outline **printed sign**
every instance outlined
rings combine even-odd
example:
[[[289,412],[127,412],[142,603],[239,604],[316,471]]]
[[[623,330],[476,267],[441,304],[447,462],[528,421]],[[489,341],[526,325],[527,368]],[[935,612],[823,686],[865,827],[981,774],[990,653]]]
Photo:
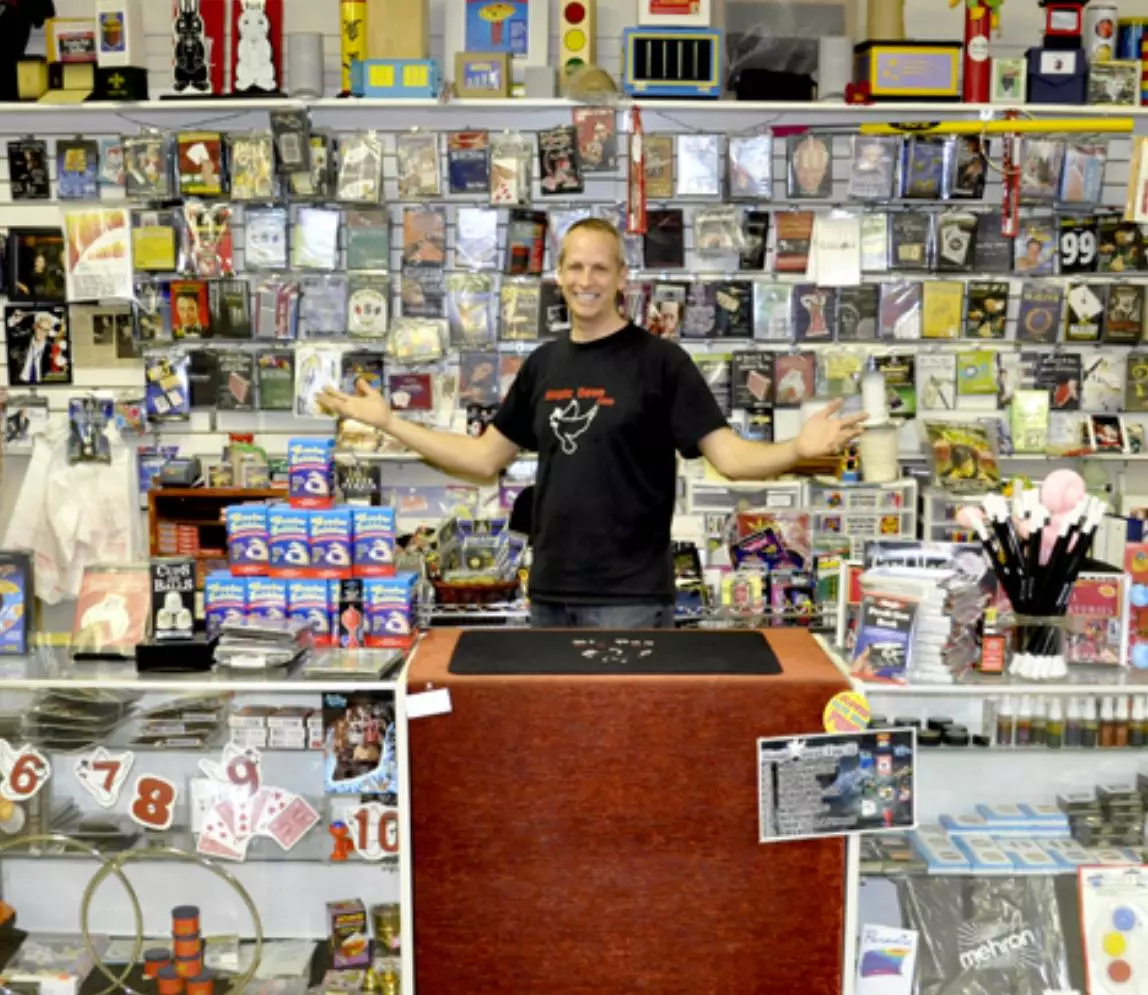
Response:
[[[915,824],[915,732],[910,729],[758,739],[759,843],[838,836],[861,832],[912,828]]]

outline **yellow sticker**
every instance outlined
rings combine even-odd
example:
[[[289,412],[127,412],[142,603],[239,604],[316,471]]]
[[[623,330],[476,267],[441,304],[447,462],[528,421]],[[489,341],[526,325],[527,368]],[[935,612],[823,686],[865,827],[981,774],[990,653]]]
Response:
[[[833,696],[823,710],[823,724],[826,731],[831,733],[858,732],[867,728],[871,715],[871,708],[864,694],[856,691],[842,691]]]

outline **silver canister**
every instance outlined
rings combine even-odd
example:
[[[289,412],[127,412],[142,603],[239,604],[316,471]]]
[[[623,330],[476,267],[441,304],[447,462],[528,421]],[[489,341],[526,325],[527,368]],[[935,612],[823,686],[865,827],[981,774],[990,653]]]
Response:
[[[297,99],[318,98],[323,95],[324,56],[322,35],[317,33],[288,34],[287,43],[287,76],[289,97]]]

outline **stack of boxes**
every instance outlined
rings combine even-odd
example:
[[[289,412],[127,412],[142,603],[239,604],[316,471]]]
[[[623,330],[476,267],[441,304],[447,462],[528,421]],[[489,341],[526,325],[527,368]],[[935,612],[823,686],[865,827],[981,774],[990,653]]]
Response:
[[[177,906],[172,911],[172,949],[154,948],[145,951],[144,958],[145,977],[155,980],[157,995],[213,995],[213,978],[204,968],[204,946],[199,923],[199,909],[194,906]]]
[[[236,505],[226,509],[229,570],[210,573],[205,582],[205,609],[208,634],[215,634],[226,620],[236,618],[298,618],[312,623],[317,646],[407,648],[414,642],[414,597],[416,574],[395,571],[395,517],[393,507],[335,507],[333,495],[334,450],[332,440],[292,439],[289,444],[289,503]]]
[[[235,710],[228,719],[231,742],[241,748],[300,750],[322,750],[324,746],[322,712],[303,706],[283,706],[248,705]]]
[[[1027,102],[1031,104],[1085,104],[1087,100],[1087,79],[1088,67],[1082,39],[1083,27],[1083,9],[1088,0],[1039,0],[1045,16],[1045,30],[1041,47],[1027,49]]]
[[[1144,846],[1145,805],[1136,784],[1130,782],[1099,784],[1095,792],[1089,791],[1066,792],[1058,796],[1058,803],[1069,819],[1072,837],[1084,846],[1114,848]]]

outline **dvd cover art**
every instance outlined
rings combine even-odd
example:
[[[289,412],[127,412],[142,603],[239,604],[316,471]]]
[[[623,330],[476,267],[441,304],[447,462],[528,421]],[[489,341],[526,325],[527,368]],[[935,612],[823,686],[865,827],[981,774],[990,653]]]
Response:
[[[405,270],[400,279],[400,295],[403,317],[446,318],[446,284],[444,271],[437,268],[423,267]]]
[[[1017,319],[1017,338],[1019,342],[1046,344],[1056,342],[1061,326],[1064,291],[1062,287],[1026,281],[1022,287]]]
[[[447,313],[450,329],[451,347],[462,349],[473,349],[491,345],[496,341],[494,313],[496,299],[493,275],[478,273],[451,272],[447,277]]]
[[[1014,247],[1012,238],[1004,236],[1002,229],[1003,219],[1001,210],[991,210],[979,213],[973,260],[973,266],[976,271],[984,273],[1010,273],[1013,268]]]
[[[811,132],[800,136],[789,136],[788,141],[788,196],[792,199],[826,199],[831,197],[833,192],[833,136]]]
[[[288,212],[286,208],[272,207],[247,207],[244,212],[244,246],[243,259],[245,268],[260,270],[281,270],[287,268],[289,247]]]
[[[253,328],[250,304],[251,295],[249,285],[245,279],[214,280],[209,286],[209,298],[211,306],[213,335],[217,338],[232,339],[251,339],[253,334]]]
[[[1097,268],[1100,273],[1130,273],[1143,269],[1143,246],[1138,224],[1113,217],[1101,218],[1098,227],[1098,243]]]
[[[761,281],[755,281],[753,285],[753,336],[756,340],[778,342],[790,341],[792,337],[789,324],[792,286],[786,284]]]
[[[738,253],[738,267],[740,271],[762,271],[765,267],[770,219],[770,213],[766,211],[750,211],[745,212],[742,228],[743,246]]]
[[[1103,195],[1104,176],[1108,150],[1106,144],[1069,142],[1066,146],[1059,189],[1059,202],[1068,205],[1091,205],[1099,203]]]
[[[382,392],[385,386],[384,381],[385,360],[382,353],[362,350],[350,350],[342,353],[340,358],[341,368],[340,389],[346,393],[353,394],[359,381],[363,381],[373,390]]]
[[[1035,388],[1050,391],[1052,411],[1080,411],[1083,374],[1081,355],[1077,353],[1053,352],[1055,353],[1028,354],[1022,353],[1022,363],[1029,363],[1035,371],[1033,379]]]
[[[972,269],[978,226],[978,215],[967,211],[946,211],[937,216],[935,241],[937,269],[941,271],[968,271]]]
[[[390,218],[386,208],[348,208],[344,214],[344,234],[347,269],[353,271],[377,271],[385,272],[390,269]]]
[[[323,695],[324,789],[327,794],[379,794],[384,804],[394,804],[397,798],[398,772],[394,702],[391,692],[353,692],[346,694],[328,693]],[[348,617],[341,620],[340,627],[358,631],[364,626],[360,608],[349,602],[339,610]]]
[[[185,196],[217,197],[225,193],[223,166],[223,136],[218,132],[181,132],[177,137],[177,156],[180,191]]]
[[[647,211],[647,231],[644,237],[643,251],[646,268],[654,271],[666,269],[679,269],[685,266],[684,218],[682,209],[662,209]]]
[[[457,211],[456,226],[455,264],[459,268],[475,270],[492,270],[497,268],[498,258],[498,210],[493,208],[463,207]]]
[[[903,354],[873,356],[873,361],[884,377],[886,386],[886,396],[888,409],[891,415],[898,418],[916,416],[917,410],[916,356]]]
[[[540,283],[539,338],[554,338],[566,336],[570,333],[571,323],[567,305],[561,288],[555,280],[545,279]]]
[[[398,174],[398,191],[400,200],[418,200],[440,196],[440,189],[438,137],[435,133],[416,132],[396,135],[396,154]]]
[[[66,294],[63,234],[59,229],[25,229],[13,228],[9,230],[8,257],[11,273],[8,285],[8,297],[13,300],[48,301],[64,301]]]
[[[148,565],[125,564],[116,566],[90,566],[85,568],[75,609],[71,638],[71,648],[73,653],[133,657],[136,645],[146,640],[151,601],[151,583]]]
[[[342,214],[336,209],[305,205],[298,208],[292,239],[292,265],[299,268],[332,271],[337,268],[339,260],[338,245]]]
[[[541,194],[548,196],[582,193],[584,186],[578,154],[577,139],[574,127],[567,125],[538,132],[538,138]]]
[[[377,273],[348,273],[347,282],[348,297],[347,306],[347,329],[349,334],[358,338],[383,339],[387,333],[390,299],[390,279]]]
[[[650,333],[659,337],[675,340],[680,338],[685,319],[686,305],[690,288],[689,284],[665,281],[655,281],[651,286],[645,322],[645,326]]]
[[[578,156],[584,172],[596,172],[613,173],[617,167],[617,130],[616,111],[610,107],[578,107],[573,112],[573,122],[577,137]]]
[[[1057,198],[1065,153],[1065,142],[1061,140],[1041,138],[1022,138],[1021,143],[1020,166],[1020,198],[1023,203],[1034,204],[1052,204]]]
[[[731,362],[732,405],[734,409],[752,412],[770,411],[772,406],[774,365],[771,353],[754,351],[752,352],[734,352]]]
[[[497,353],[492,350],[487,351],[464,351],[459,354],[459,380],[458,403],[460,407],[470,404],[485,406],[497,404],[499,399],[499,365]]]
[[[1104,320],[1104,342],[1121,345],[1136,345],[1142,341],[1144,322],[1144,287],[1138,284],[1124,283],[1114,283],[1109,287]]]
[[[1122,411],[1126,378],[1126,361],[1124,353],[1112,350],[1104,350],[1099,355],[1089,356],[1087,364],[1083,369],[1081,406],[1083,410],[1091,412],[1107,412],[1118,413]]]
[[[816,392],[816,356],[812,353],[776,354],[774,366],[775,403],[778,408],[798,408],[805,401],[813,399]]]
[[[812,211],[783,212],[775,217],[776,231],[776,250],[774,268],[777,273],[805,273],[807,267],[815,215]]]
[[[30,386],[72,383],[73,367],[73,353],[70,333],[68,308],[64,305],[34,305],[7,304],[4,308],[5,349],[9,385],[14,386]]]
[[[1129,412],[1141,413],[1148,412],[1148,352],[1132,352],[1127,356],[1124,404],[1125,410]]]
[[[720,136],[713,134],[682,134],[677,136],[677,162],[676,195],[682,197],[717,197],[721,196]]]
[[[219,410],[251,411],[255,409],[256,390],[255,357],[253,353],[238,349],[219,350],[216,355],[219,374],[219,386],[216,405]]]
[[[1096,272],[1098,263],[1099,235],[1097,218],[1093,216],[1060,216],[1059,221],[1059,270],[1062,276]]]
[[[644,167],[646,195],[649,201],[668,200],[674,196],[674,140],[672,135],[658,134],[646,134],[643,139]]]
[[[986,178],[988,167],[986,151],[986,142],[979,137],[971,136],[959,136],[952,139],[951,150],[951,165],[949,173],[949,196],[955,199],[980,199],[984,198]]]
[[[541,299],[540,281],[533,279],[516,279],[502,281],[499,292],[500,304],[500,326],[499,339],[506,341],[534,341],[538,334]]]
[[[445,264],[446,220],[445,210],[440,209],[407,207],[403,212],[403,246],[402,261],[403,267],[441,267]]]
[[[852,141],[852,157],[849,179],[849,198],[857,200],[886,201],[892,196],[899,140],[891,137],[853,136]]]
[[[792,298],[792,322],[795,341],[800,342],[831,342],[836,325],[836,300],[834,288],[823,288],[813,284],[799,284],[794,287]]]
[[[123,144],[125,190],[126,196],[133,199],[154,200],[166,199],[172,197],[171,162],[166,138],[159,135],[124,137]]]
[[[172,304],[172,336],[176,339],[194,339],[210,337],[212,333],[207,282],[200,280],[180,280],[171,282],[170,289]]]
[[[839,341],[871,341],[877,339],[877,322],[879,299],[879,289],[877,285],[868,284],[851,287],[842,287],[837,290],[836,312],[837,316],[837,337]]]
[[[1052,218],[1022,218],[1020,231],[1015,241],[1015,253],[1014,268],[1017,273],[1027,276],[1053,275],[1056,261],[1056,230]]]
[[[1094,283],[1073,283],[1068,285],[1066,293],[1066,319],[1065,340],[1074,343],[1100,341],[1108,288],[1106,284]]]
[[[717,321],[716,284],[710,281],[696,281],[688,285],[686,302],[681,322],[680,333],[682,339],[709,339],[715,337]]]
[[[25,139],[7,142],[7,154],[11,194],[12,201],[49,199],[51,194],[46,142],[36,139]]]
[[[277,349],[260,351],[256,357],[256,370],[258,390],[258,402],[260,410],[268,410],[291,411],[294,406],[294,385],[295,379],[294,354],[291,350]]]
[[[956,401],[957,355],[952,353],[928,352],[916,357],[918,385],[917,390],[918,409],[922,411],[955,410]]]
[[[882,284],[880,288],[879,333],[881,339],[890,340],[913,340],[921,338],[922,285],[917,282],[902,281],[893,283]]]
[[[977,339],[1004,339],[1006,334],[1008,308],[1010,285],[1007,281],[971,281],[968,285],[968,301],[965,322],[965,337]]]
[[[335,187],[335,199],[342,202],[372,204],[380,203],[383,195],[383,148],[380,139],[371,132],[342,136],[339,141],[339,164]]]
[[[769,132],[750,136],[732,135],[728,138],[727,146],[729,195],[732,199],[769,200],[772,196],[773,137]]]
[[[453,194],[486,193],[490,190],[490,148],[489,136],[486,131],[449,132],[447,139],[447,171],[449,192]]]
[[[921,317],[921,339],[957,339],[961,332],[965,285],[958,281],[938,281],[928,281],[923,286]]]
[[[754,289],[751,282],[740,280],[726,280],[715,283],[716,323],[715,329],[717,337],[739,339],[752,337],[752,327],[754,300]]]
[[[123,149],[120,137],[112,137],[99,139],[99,161],[100,165],[99,180],[101,188],[108,187],[125,187]]]
[[[512,209],[507,223],[505,272],[510,275],[527,275],[540,276],[544,268],[548,219],[546,212],[523,209]]]
[[[902,211],[890,215],[889,243],[890,253],[890,268],[901,271],[917,271],[928,270],[931,264],[932,232],[933,227],[930,215],[920,211]]]
[[[901,195],[908,199],[939,199],[942,195],[945,172],[945,139],[929,136],[910,136],[902,146]]]
[[[231,200],[236,201],[264,201],[273,199],[276,195],[274,144],[271,131],[265,131],[230,136],[230,154],[229,163]]]

